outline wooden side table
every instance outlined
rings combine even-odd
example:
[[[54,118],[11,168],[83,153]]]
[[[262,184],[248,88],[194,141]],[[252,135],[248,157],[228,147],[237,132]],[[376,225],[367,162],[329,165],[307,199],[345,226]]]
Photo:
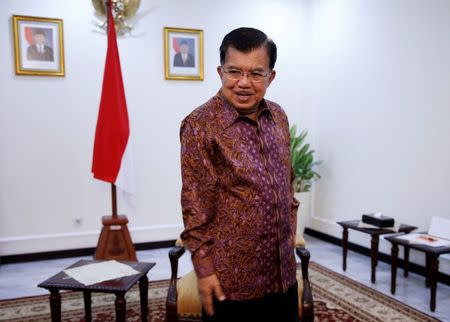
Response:
[[[343,271],[346,271],[347,265],[348,239],[348,230],[351,229],[365,233],[371,235],[371,246],[370,250],[371,262],[371,282],[374,283],[376,282],[376,267],[378,263],[379,236],[387,234],[395,234],[392,230],[380,228],[369,228],[357,227],[362,220],[353,220],[349,221],[336,222],[343,228],[342,248],[343,250]],[[408,233],[418,228],[417,227],[403,224],[400,224],[399,231],[403,233]],[[410,254],[407,254],[405,248],[405,257]]]
[[[122,322],[126,322],[126,305],[125,294],[132,286],[139,282],[141,309],[141,321],[147,321],[148,311],[148,282],[147,273],[156,263],[128,262],[120,261],[130,266],[141,273],[124,277],[119,279],[111,280],[91,285],[86,285],[82,284],[70,277],[62,271],[38,285],[38,287],[44,288],[50,291],[50,301],[52,322],[61,322],[61,298],[59,290],[63,290],[82,291],[84,296],[85,314],[85,321],[88,322],[92,321],[91,312],[91,292],[110,293],[115,294],[116,321]],[[102,262],[102,260],[81,260],[67,268],[82,266],[88,264]]]
[[[430,287],[430,310],[434,312],[436,307],[436,298],[437,280],[439,264],[438,258],[441,254],[450,253],[450,246],[432,247],[427,245],[411,243],[407,240],[399,238],[399,234],[388,236],[385,239],[391,242],[392,246],[391,251],[391,293],[395,295],[396,287],[396,280],[398,261],[398,246],[402,245],[405,250],[411,248],[420,251],[425,252],[426,258],[426,279],[425,281],[426,287]],[[405,257],[405,258],[405,266],[410,259]]]

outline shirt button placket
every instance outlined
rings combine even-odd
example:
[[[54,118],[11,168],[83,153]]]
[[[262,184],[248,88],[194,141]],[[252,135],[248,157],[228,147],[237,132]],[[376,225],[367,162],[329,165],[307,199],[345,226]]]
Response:
[[[276,218],[273,219],[275,224],[275,228],[277,233],[278,247],[279,265],[279,269],[283,291],[286,287],[283,277],[282,268],[282,252],[279,241],[280,241],[280,229],[279,224],[280,220],[278,195],[275,189],[275,181],[269,170],[269,163],[267,155],[267,151],[266,146],[262,138],[261,123],[257,121],[257,137],[259,145],[259,150],[263,161],[266,174],[269,179],[270,189],[272,193],[274,202]],[[270,223],[272,219],[267,210],[267,223]],[[276,261],[268,259],[270,263],[274,263]],[[270,288],[270,282],[268,278],[268,288]],[[266,273],[270,273],[269,271]]]

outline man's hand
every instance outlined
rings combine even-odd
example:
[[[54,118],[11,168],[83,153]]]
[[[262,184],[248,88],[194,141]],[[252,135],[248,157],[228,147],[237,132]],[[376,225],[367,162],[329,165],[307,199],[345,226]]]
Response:
[[[214,274],[200,279],[198,279],[198,286],[200,295],[200,299],[203,307],[205,311],[208,315],[213,315],[214,313],[213,301],[213,297],[216,297],[219,301],[223,301],[226,298],[223,292],[222,288],[216,275]]]

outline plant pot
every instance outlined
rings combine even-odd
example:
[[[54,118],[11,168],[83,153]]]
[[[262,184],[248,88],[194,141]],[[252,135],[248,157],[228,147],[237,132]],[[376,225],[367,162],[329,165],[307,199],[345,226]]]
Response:
[[[295,197],[300,203],[297,214],[297,234],[302,235],[304,234],[305,227],[309,225],[309,223],[311,215],[311,192],[301,192],[299,193],[295,193]]]

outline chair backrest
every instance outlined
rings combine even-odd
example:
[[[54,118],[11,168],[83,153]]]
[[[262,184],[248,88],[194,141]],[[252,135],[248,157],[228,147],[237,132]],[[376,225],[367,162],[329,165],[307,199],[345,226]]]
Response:
[[[450,240],[450,219],[448,219],[440,217],[432,217],[429,229],[428,234],[438,237]]]

